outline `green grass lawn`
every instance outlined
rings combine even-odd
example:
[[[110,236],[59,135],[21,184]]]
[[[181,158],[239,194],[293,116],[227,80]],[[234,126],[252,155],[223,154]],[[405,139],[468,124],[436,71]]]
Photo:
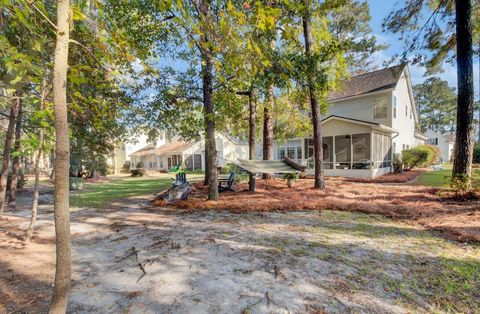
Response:
[[[164,177],[146,178],[134,178],[128,177],[111,179],[111,181],[100,183],[91,183],[85,185],[85,189],[71,194],[70,201],[70,205],[73,207],[102,207],[109,203],[130,197],[157,193],[171,186],[171,182],[170,178],[174,176],[166,174]],[[197,180],[203,176],[199,175],[188,175],[188,180],[193,181]]]
[[[453,165],[449,164],[444,165],[444,170],[424,172],[419,176],[418,183],[424,185],[428,186],[441,187],[448,187],[450,183],[451,174],[452,170],[452,166]],[[472,185],[476,187],[480,187],[480,169],[473,169],[472,181]]]

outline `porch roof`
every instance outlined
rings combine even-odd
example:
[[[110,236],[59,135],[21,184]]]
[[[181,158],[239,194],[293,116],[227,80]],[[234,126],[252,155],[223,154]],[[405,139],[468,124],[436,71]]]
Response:
[[[195,144],[191,142],[177,141],[172,141],[161,146],[154,151],[156,155],[174,154],[177,153],[181,154],[182,153],[187,149],[194,145]]]
[[[398,131],[394,129],[384,125],[377,123],[369,121],[362,120],[356,119],[340,116],[335,115],[331,115],[321,120],[322,124],[334,120],[343,121],[351,123],[363,125],[371,127],[373,130],[377,130],[382,131],[388,133],[397,133]]]

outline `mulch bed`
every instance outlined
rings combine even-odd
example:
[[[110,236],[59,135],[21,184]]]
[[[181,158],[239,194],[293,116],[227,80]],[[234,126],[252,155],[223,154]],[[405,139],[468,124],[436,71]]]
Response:
[[[327,188],[323,191],[313,189],[313,179],[300,179],[292,189],[288,188],[285,180],[257,180],[257,190],[254,194],[248,191],[248,183],[241,183],[234,185],[235,192],[228,192],[222,193],[218,201],[206,201],[208,193],[207,187],[200,184],[194,184],[192,193],[189,200],[178,202],[174,207],[193,211],[202,210],[226,210],[238,213],[260,211],[327,210],[353,211],[366,213],[377,214],[421,225],[428,229],[441,231],[449,238],[460,241],[480,243],[480,200],[475,196],[465,200],[459,200],[444,190],[438,188],[410,185],[389,185],[377,183],[367,184],[340,178],[327,178]],[[157,200],[154,205],[163,207],[167,204],[161,200]]]
[[[402,173],[394,173],[382,175],[372,179],[354,178],[346,178],[344,179],[353,182],[376,183],[406,183],[411,181],[417,178],[421,174],[427,170],[425,169],[414,169],[409,171],[405,171]]]

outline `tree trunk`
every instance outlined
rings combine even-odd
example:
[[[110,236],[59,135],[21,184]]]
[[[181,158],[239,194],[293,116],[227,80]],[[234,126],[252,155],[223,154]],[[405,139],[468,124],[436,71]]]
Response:
[[[458,99],[457,97],[457,123],[455,147],[455,155],[452,176],[452,180],[457,179],[463,181],[469,188],[472,165],[473,153],[474,129],[473,117],[474,115],[473,82],[472,30],[471,13],[472,8],[470,0],[455,0],[456,18],[457,60]]]
[[[204,186],[208,186],[209,184],[209,172],[210,174],[209,167],[209,163],[207,162],[208,158],[208,152],[205,148],[204,157],[205,170],[204,179]]]
[[[57,28],[56,45],[54,57],[53,100],[55,137],[55,173],[54,210],[56,241],[56,261],[55,278],[51,303],[49,313],[65,313],[67,308],[71,282],[71,253],[70,230],[69,195],[69,173],[70,151],[68,131],[67,104],[67,98],[66,96],[67,88],[68,52],[69,44],[69,26],[70,4],[70,0],[57,0]]]
[[[16,154],[12,160],[12,172],[11,176],[10,185],[8,188],[9,192],[8,197],[8,206],[15,206],[17,189],[20,167],[20,157],[18,154],[21,148],[21,130],[22,126],[23,100],[19,99],[15,130],[15,139],[14,150],[13,150]]]
[[[314,165],[315,169],[314,186],[315,189],[324,189],[325,187],[323,160],[323,148],[321,128],[321,115],[315,88],[315,84],[309,68],[309,72],[307,75],[308,84],[310,101],[312,114],[313,134],[314,148]],[[305,54],[309,60],[311,57],[311,47],[313,43],[310,20],[310,14],[307,7],[305,15],[302,19],[303,23],[304,38],[305,44]]]
[[[37,213],[39,197],[40,167],[40,161],[42,157],[43,153],[44,143],[44,129],[40,124],[39,137],[39,145],[36,156],[34,169],[35,177],[33,196],[32,213],[29,225],[26,232],[25,237],[25,242],[29,242],[33,234],[34,227],[36,222]],[[47,76],[45,76],[43,81],[40,102],[40,110],[43,111],[45,102],[47,82]]]
[[[249,98],[249,155],[249,159],[254,161],[255,157],[255,146],[256,124],[256,106],[253,93],[253,88],[251,88],[248,96]],[[254,192],[256,183],[254,174],[249,174],[249,191]]]
[[[7,181],[9,165],[10,157],[12,146],[13,138],[18,110],[20,100],[18,98],[14,98],[11,105],[9,118],[9,122],[6,134],[5,144],[3,152],[3,157],[2,166],[0,174],[0,219],[2,218],[5,204],[6,197]],[[17,96],[16,92],[13,96]]]
[[[205,122],[205,137],[206,173],[209,189],[208,200],[217,200],[219,196],[218,187],[217,162],[217,155],[215,137],[215,117],[214,108],[212,100],[213,86],[213,75],[212,52],[211,48],[209,46],[209,40],[208,36],[209,28],[205,27],[203,30],[202,42],[206,48],[202,48],[202,73],[203,95],[203,99]],[[202,17],[203,23],[208,23],[210,4],[209,0],[202,0],[200,3],[200,10]]]
[[[30,221],[29,226],[26,232],[25,238],[25,242],[29,242],[33,234],[34,226],[36,222],[37,213],[39,197],[40,167],[40,161],[42,156],[43,150],[44,132],[43,128],[40,128],[39,135],[39,146],[37,150],[37,153],[35,161],[35,167],[34,171],[35,175],[34,189],[31,220]]]
[[[478,44],[478,49],[479,73],[479,78],[478,95],[479,95],[478,102],[478,132],[477,143],[479,143],[480,145],[480,41]]]
[[[273,122],[272,113],[274,106],[275,99],[274,92],[274,85],[275,84],[271,83],[267,91],[267,100],[264,107],[263,135],[263,160],[273,160]],[[272,175],[264,174],[262,179],[270,179]]]

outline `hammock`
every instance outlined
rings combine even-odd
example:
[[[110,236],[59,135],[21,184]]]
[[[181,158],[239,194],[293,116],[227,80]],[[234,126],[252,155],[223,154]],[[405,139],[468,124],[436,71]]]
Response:
[[[304,171],[306,168],[298,164],[289,159],[282,160],[247,160],[239,159],[236,164],[241,168],[252,174],[268,174],[272,175],[277,174],[288,174],[293,173],[297,174]]]

